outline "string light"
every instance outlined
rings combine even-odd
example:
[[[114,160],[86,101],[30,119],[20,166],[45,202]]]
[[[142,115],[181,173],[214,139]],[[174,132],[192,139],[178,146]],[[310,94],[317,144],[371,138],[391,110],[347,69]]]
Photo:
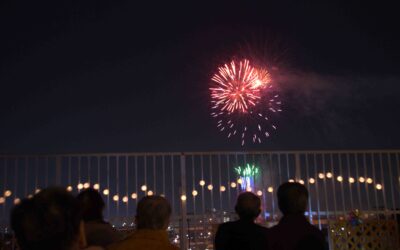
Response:
[[[126,203],[127,203],[129,199],[128,200],[128,196],[124,196],[122,199],[123,202]]]
[[[207,187],[207,189],[211,191],[213,189],[213,185],[209,184]]]
[[[294,180],[293,179],[289,179],[288,182],[290,183],[294,183]]]
[[[270,193],[274,192],[273,191],[273,187],[268,187],[267,191]]]
[[[14,201],[15,206],[16,205],[20,203],[22,201],[18,198],[15,198]]]
[[[78,191],[79,190],[83,189],[83,184],[81,183],[80,182],[77,186]]]
[[[38,188],[38,189],[35,190],[35,194],[39,193],[39,192],[42,190]]]
[[[220,186],[220,191],[222,192],[226,191],[226,187],[224,186]]]
[[[333,176],[334,175],[330,172],[327,172],[326,175],[327,178],[332,178]]]
[[[257,193],[258,196],[262,196],[262,194],[263,194],[261,190],[258,190]]]
[[[114,201],[118,201],[119,200],[119,196],[118,195],[114,195],[113,198]]]
[[[104,189],[103,192],[104,195],[109,195],[109,189]]]
[[[305,182],[304,182],[301,178],[298,182],[303,185],[304,185]]]
[[[73,190],[72,186],[69,186],[65,189],[69,192],[71,192]]]
[[[230,188],[236,188],[237,184],[235,182],[231,182],[230,186],[232,187]]]
[[[131,196],[132,199],[137,199],[137,194],[136,193],[132,193]]]
[[[200,180],[199,184],[200,186],[204,186],[205,185],[205,181],[204,180]]]
[[[246,187],[246,191],[249,192],[253,191],[251,190],[253,189],[249,186],[250,187]]]
[[[186,201],[187,198],[186,195],[181,195],[181,199],[182,201]]]
[[[148,196],[151,196],[155,193],[151,190],[149,190],[147,193]]]
[[[360,183],[364,183],[365,182],[365,178],[363,177],[359,177],[359,181]]]
[[[97,183],[93,185],[93,187],[95,190],[99,190],[100,189],[100,185]]]
[[[242,179],[239,178],[237,181],[238,184],[242,184]]]
[[[86,182],[87,183],[84,183],[83,187],[84,189],[88,189],[90,187],[90,183]]]
[[[325,177],[326,176],[322,173],[319,173],[318,176],[320,179],[324,179]]]
[[[337,180],[338,182],[342,182],[343,181],[343,177],[341,176],[337,176]]]
[[[377,185],[376,183],[376,189],[378,190],[382,190],[382,185],[378,183]]]
[[[198,195],[198,192],[195,190],[192,191],[192,196],[194,196],[194,197]]]
[[[372,178],[367,178],[366,181],[368,184],[372,184],[373,182]]]
[[[310,184],[314,184],[315,183],[315,179],[314,178],[310,178],[309,181]]]
[[[4,196],[6,197],[10,197],[12,195],[12,191],[11,190],[7,190],[4,192]]]
[[[141,190],[145,192],[147,190],[147,186],[146,185],[142,185],[141,188]]]
[[[349,177],[348,181],[349,179],[349,183],[354,183],[355,181],[355,179],[353,177]]]
[[[4,197],[0,197],[0,204],[4,204],[5,202],[5,198]]]

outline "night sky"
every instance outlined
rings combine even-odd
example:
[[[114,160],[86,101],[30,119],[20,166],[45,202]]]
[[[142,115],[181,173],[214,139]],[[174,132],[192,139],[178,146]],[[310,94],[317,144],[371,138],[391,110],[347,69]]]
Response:
[[[169,1],[138,3],[134,1],[0,1],[0,153],[37,153],[159,151],[262,150],[303,149],[337,149],[398,148],[400,144],[400,85],[400,58],[397,7],[387,4],[363,2],[359,4],[324,3],[320,1],[272,1],[203,1],[180,3]],[[216,128],[216,121],[210,117],[210,78],[220,64],[238,57],[255,57],[276,68],[274,78],[281,93],[284,111],[277,120],[278,129],[268,141],[260,145],[241,146],[239,141],[226,139]]]

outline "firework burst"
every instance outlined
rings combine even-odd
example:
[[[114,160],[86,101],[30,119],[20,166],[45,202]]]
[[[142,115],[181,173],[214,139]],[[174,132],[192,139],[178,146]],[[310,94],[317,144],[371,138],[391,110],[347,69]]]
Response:
[[[242,147],[250,134],[251,140],[255,143],[261,143],[263,138],[269,137],[271,129],[275,130],[276,126],[270,121],[271,113],[281,112],[279,97],[273,94],[270,74],[266,69],[253,67],[248,60],[237,61],[233,60],[230,64],[226,64],[218,68],[218,72],[211,78],[213,85],[210,89],[211,90],[212,116],[217,119],[217,126],[221,132],[226,133],[228,138],[235,136],[240,136]]]

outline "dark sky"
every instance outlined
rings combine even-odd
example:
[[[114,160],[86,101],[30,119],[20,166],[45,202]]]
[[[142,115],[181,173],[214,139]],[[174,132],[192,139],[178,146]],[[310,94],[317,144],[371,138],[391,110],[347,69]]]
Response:
[[[320,3],[324,1],[270,1],[203,1],[180,3],[169,1],[138,3],[134,1],[1,1],[0,6],[0,153],[158,151],[308,149],[395,148],[400,146],[399,118],[400,96],[398,12],[394,5],[377,3]],[[225,139],[218,131],[210,115],[209,92],[210,78],[218,65],[232,58],[247,54],[277,64],[276,82],[280,87],[284,111],[277,121],[279,128],[270,140],[260,145],[241,147],[239,141]]]

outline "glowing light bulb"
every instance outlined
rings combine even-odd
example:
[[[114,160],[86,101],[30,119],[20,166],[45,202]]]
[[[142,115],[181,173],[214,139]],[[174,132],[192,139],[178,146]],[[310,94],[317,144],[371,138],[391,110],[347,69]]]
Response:
[[[97,183],[93,185],[93,187],[95,190],[99,190],[100,189],[100,185]]]
[[[38,188],[38,189],[35,190],[35,194],[39,193],[39,192],[42,190]]]
[[[246,191],[249,192],[253,191],[252,190],[252,188],[250,187],[246,187]]]
[[[83,187],[84,189],[88,189],[90,187],[90,183],[86,182],[87,183],[84,183]]]
[[[137,199],[137,194],[136,193],[132,193],[131,196],[132,199]]]
[[[104,195],[109,195],[109,189],[104,189],[103,192]]]
[[[305,181],[304,183],[304,180],[300,179],[298,182],[303,185],[304,185]]]
[[[141,188],[141,190],[145,192],[147,190],[147,186],[146,185],[142,185]]]
[[[192,196],[197,196],[198,194],[199,193],[195,190],[192,191]]]
[[[20,203],[22,201],[18,198],[15,198],[14,201],[15,206],[16,205]]]
[[[322,173],[319,173],[318,176],[320,179],[324,179],[325,177],[326,176]]]
[[[382,188],[383,188],[381,184],[377,183],[379,184],[376,184],[376,189],[378,190],[382,190]]]
[[[365,182],[365,178],[363,177],[359,177],[359,181],[360,183],[364,183]]]
[[[220,186],[220,191],[222,192],[226,191],[226,187],[224,186]]]
[[[242,184],[242,179],[239,178],[237,181],[238,184]]]
[[[257,193],[258,196],[262,196],[262,194],[263,194],[261,190],[258,190]]]
[[[372,184],[373,182],[372,178],[367,178],[366,181],[368,184]]]
[[[65,189],[69,192],[71,192],[73,190],[72,186],[69,186]]]
[[[270,193],[274,192],[273,191],[273,187],[268,187],[267,191]]]
[[[181,195],[181,199],[182,201],[186,201],[187,198],[186,195]]]
[[[0,197],[0,204],[4,204],[5,202],[5,198],[4,197]]]
[[[310,178],[309,181],[310,184],[314,184],[315,183],[315,179],[314,178]]]
[[[204,180],[200,180],[199,184],[200,186],[204,186],[205,185],[205,181]]]
[[[293,183],[296,182],[292,179],[289,179],[288,181],[289,183]]]
[[[348,181],[350,182],[348,183],[354,183],[355,181],[355,180],[353,177],[349,177]]]
[[[127,203],[129,199],[128,200],[128,196],[124,196],[122,199],[123,202],[126,203]]]
[[[148,196],[151,196],[155,193],[151,190],[149,190],[147,193]]]
[[[4,192],[4,196],[6,197],[10,197],[12,195],[12,191],[11,190],[7,190]]]
[[[113,198],[114,201],[119,201],[119,196],[118,195],[114,195]]]
[[[332,178],[333,176],[334,175],[330,172],[327,172],[326,175],[327,178]]]
[[[237,185],[235,182],[231,182],[230,186],[232,187],[230,188],[236,188],[237,186]]]
[[[79,190],[83,189],[83,184],[81,183],[80,182],[77,186],[78,191]]]
[[[213,185],[209,184],[207,187],[207,189],[211,191],[213,189]]]
[[[342,182],[343,181],[343,177],[341,176],[337,176],[337,180],[338,182]]]

